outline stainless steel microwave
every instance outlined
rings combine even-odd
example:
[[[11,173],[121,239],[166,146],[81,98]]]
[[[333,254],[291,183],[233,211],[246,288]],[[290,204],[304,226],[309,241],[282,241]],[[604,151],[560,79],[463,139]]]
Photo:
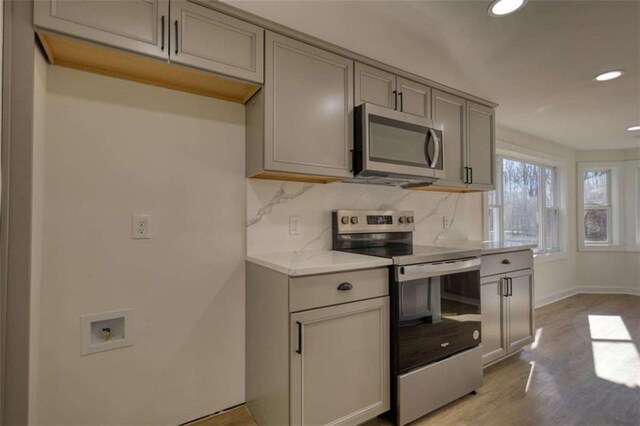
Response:
[[[371,104],[365,103],[355,108],[354,177],[351,182],[382,184],[408,187],[429,185],[444,176],[443,139],[443,127],[425,118]]]

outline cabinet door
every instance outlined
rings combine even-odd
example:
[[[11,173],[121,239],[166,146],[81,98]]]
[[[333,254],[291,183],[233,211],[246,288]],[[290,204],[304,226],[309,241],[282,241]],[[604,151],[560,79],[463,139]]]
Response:
[[[48,29],[93,41],[145,54],[164,58],[168,58],[168,47],[169,5],[168,0],[124,0],[120,1],[100,0],[80,0],[76,1],[60,0],[40,0],[34,2],[34,23],[38,28]]]
[[[374,104],[392,109],[396,109],[396,78],[393,74],[371,67],[356,62],[355,67],[355,106],[359,105],[365,102]]]
[[[422,84],[399,77],[397,77],[398,105],[398,110],[414,115],[427,118],[431,118],[431,88]]]
[[[348,59],[268,31],[266,35],[265,82],[265,143],[264,158],[266,170],[339,177],[352,177],[352,164],[350,152],[353,146],[353,62]]]
[[[533,304],[534,297],[533,290],[533,271],[529,269],[527,270],[515,272],[508,275],[511,280],[511,295],[508,299],[508,351],[513,352],[534,341]]]
[[[291,425],[357,425],[388,410],[390,405],[389,392],[389,297],[384,297],[292,314],[290,323],[291,335]]]
[[[432,92],[432,110],[433,122],[443,125],[444,163],[444,178],[436,182],[436,185],[459,187],[466,187],[464,176],[465,146],[465,109],[466,101],[459,97],[434,89]]]
[[[259,83],[263,82],[263,66],[264,54],[263,45],[264,29],[193,3],[181,0],[171,0],[171,35],[170,42],[171,46],[170,55],[172,61]]]
[[[485,190],[495,190],[495,118],[493,109],[482,105],[467,101],[467,164],[471,169],[471,181],[470,188]]]
[[[483,364],[486,364],[502,357],[507,354],[506,346],[505,317],[505,308],[506,297],[503,295],[506,294],[505,286],[502,277],[498,276],[483,278],[481,282],[481,305]]]

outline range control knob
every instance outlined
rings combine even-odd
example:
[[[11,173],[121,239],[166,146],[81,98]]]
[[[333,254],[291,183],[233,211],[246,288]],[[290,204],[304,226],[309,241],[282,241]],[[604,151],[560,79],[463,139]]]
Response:
[[[349,222],[349,217],[347,216],[343,216],[341,219],[341,223],[344,224],[348,224]]]
[[[357,216],[353,216],[350,218],[351,224],[358,224],[358,218]]]
[[[408,216],[407,219],[407,223],[411,224],[412,222],[413,224],[414,220],[413,216]]]
[[[403,224],[407,222],[407,218],[403,216],[400,216],[399,219],[399,223]]]

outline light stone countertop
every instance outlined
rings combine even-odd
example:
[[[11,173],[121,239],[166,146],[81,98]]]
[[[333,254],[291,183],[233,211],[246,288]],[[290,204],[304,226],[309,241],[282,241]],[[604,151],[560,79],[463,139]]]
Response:
[[[463,248],[480,249],[482,255],[486,255],[534,249],[538,246],[535,244],[507,242],[502,243],[496,242],[464,240],[439,240],[436,245],[440,247],[453,248]]]
[[[310,250],[301,252],[291,252],[260,254],[253,254],[246,257],[247,261],[254,263],[290,276],[300,276],[317,274],[338,272],[389,266],[392,264],[392,259],[354,254],[330,250]]]

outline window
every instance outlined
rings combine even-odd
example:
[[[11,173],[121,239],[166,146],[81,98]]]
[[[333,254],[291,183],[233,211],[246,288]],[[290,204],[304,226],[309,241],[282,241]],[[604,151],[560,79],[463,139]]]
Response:
[[[583,185],[584,217],[584,225],[583,236],[585,244],[612,244],[612,219],[611,186],[611,170],[584,170],[582,174]]]
[[[496,190],[487,193],[487,217],[485,218],[488,237],[491,241],[528,243],[537,245],[536,253],[560,252],[560,215],[558,195],[558,170],[556,166],[502,156],[498,156]]]

